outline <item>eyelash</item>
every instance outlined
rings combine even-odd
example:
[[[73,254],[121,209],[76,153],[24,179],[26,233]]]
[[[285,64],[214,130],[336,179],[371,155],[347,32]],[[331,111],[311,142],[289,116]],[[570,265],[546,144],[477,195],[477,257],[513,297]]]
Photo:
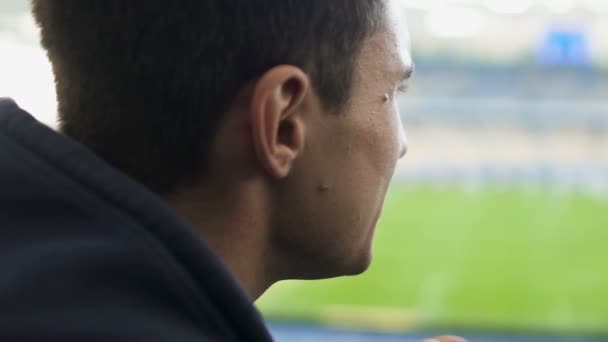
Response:
[[[407,84],[402,84],[397,88],[397,92],[400,94],[406,94],[409,89],[409,85]]]

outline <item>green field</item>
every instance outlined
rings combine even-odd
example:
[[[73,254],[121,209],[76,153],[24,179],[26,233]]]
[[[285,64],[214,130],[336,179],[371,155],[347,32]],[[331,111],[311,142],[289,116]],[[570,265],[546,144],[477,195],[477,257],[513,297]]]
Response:
[[[545,332],[593,332],[608,333],[608,200],[579,193],[559,193],[555,191],[498,188],[470,191],[455,188],[438,190],[428,187],[395,187],[390,194],[376,235],[373,267],[363,276],[312,282],[284,282],[274,286],[257,304],[269,320],[301,320],[385,330],[403,330],[436,327],[538,331]]]

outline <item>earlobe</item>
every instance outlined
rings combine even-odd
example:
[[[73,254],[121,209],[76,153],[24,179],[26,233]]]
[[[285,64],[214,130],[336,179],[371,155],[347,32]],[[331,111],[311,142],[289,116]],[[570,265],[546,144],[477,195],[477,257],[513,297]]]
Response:
[[[305,125],[301,112],[302,108],[310,87],[309,77],[300,69],[294,66],[285,65],[276,67],[265,73],[255,84],[251,100],[250,113],[252,140],[258,162],[271,177],[279,179],[288,176],[295,161],[302,152],[305,142]]]

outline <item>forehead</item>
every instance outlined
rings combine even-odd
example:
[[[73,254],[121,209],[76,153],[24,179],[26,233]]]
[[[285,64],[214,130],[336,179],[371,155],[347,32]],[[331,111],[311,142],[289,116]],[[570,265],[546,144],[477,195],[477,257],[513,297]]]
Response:
[[[375,62],[377,68],[384,69],[384,72],[399,73],[406,71],[412,67],[412,60],[410,44],[410,36],[408,28],[407,21],[403,7],[398,0],[387,0],[384,14],[377,33],[369,39],[367,46],[364,48],[364,52],[362,57]]]
[[[411,50],[411,43],[410,34],[404,8],[402,4],[402,0],[387,0],[387,5],[385,8],[386,12],[385,14],[386,32],[394,45],[393,47],[400,61],[404,67],[411,67],[412,63]]]
[[[401,0],[386,0],[385,13],[386,23],[388,30],[394,32],[398,42],[405,51],[409,54],[410,47],[411,43],[405,9]]]

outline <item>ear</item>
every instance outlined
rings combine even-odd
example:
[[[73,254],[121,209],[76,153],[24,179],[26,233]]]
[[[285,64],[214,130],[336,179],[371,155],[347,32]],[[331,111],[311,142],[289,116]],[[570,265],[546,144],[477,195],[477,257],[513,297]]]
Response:
[[[308,76],[300,69],[294,66],[282,65],[271,69],[258,79],[254,86],[250,107],[252,140],[258,160],[268,174],[272,177],[278,179],[288,176],[294,163],[303,150],[305,143],[305,124],[302,117],[303,103],[310,88],[310,81]]]

